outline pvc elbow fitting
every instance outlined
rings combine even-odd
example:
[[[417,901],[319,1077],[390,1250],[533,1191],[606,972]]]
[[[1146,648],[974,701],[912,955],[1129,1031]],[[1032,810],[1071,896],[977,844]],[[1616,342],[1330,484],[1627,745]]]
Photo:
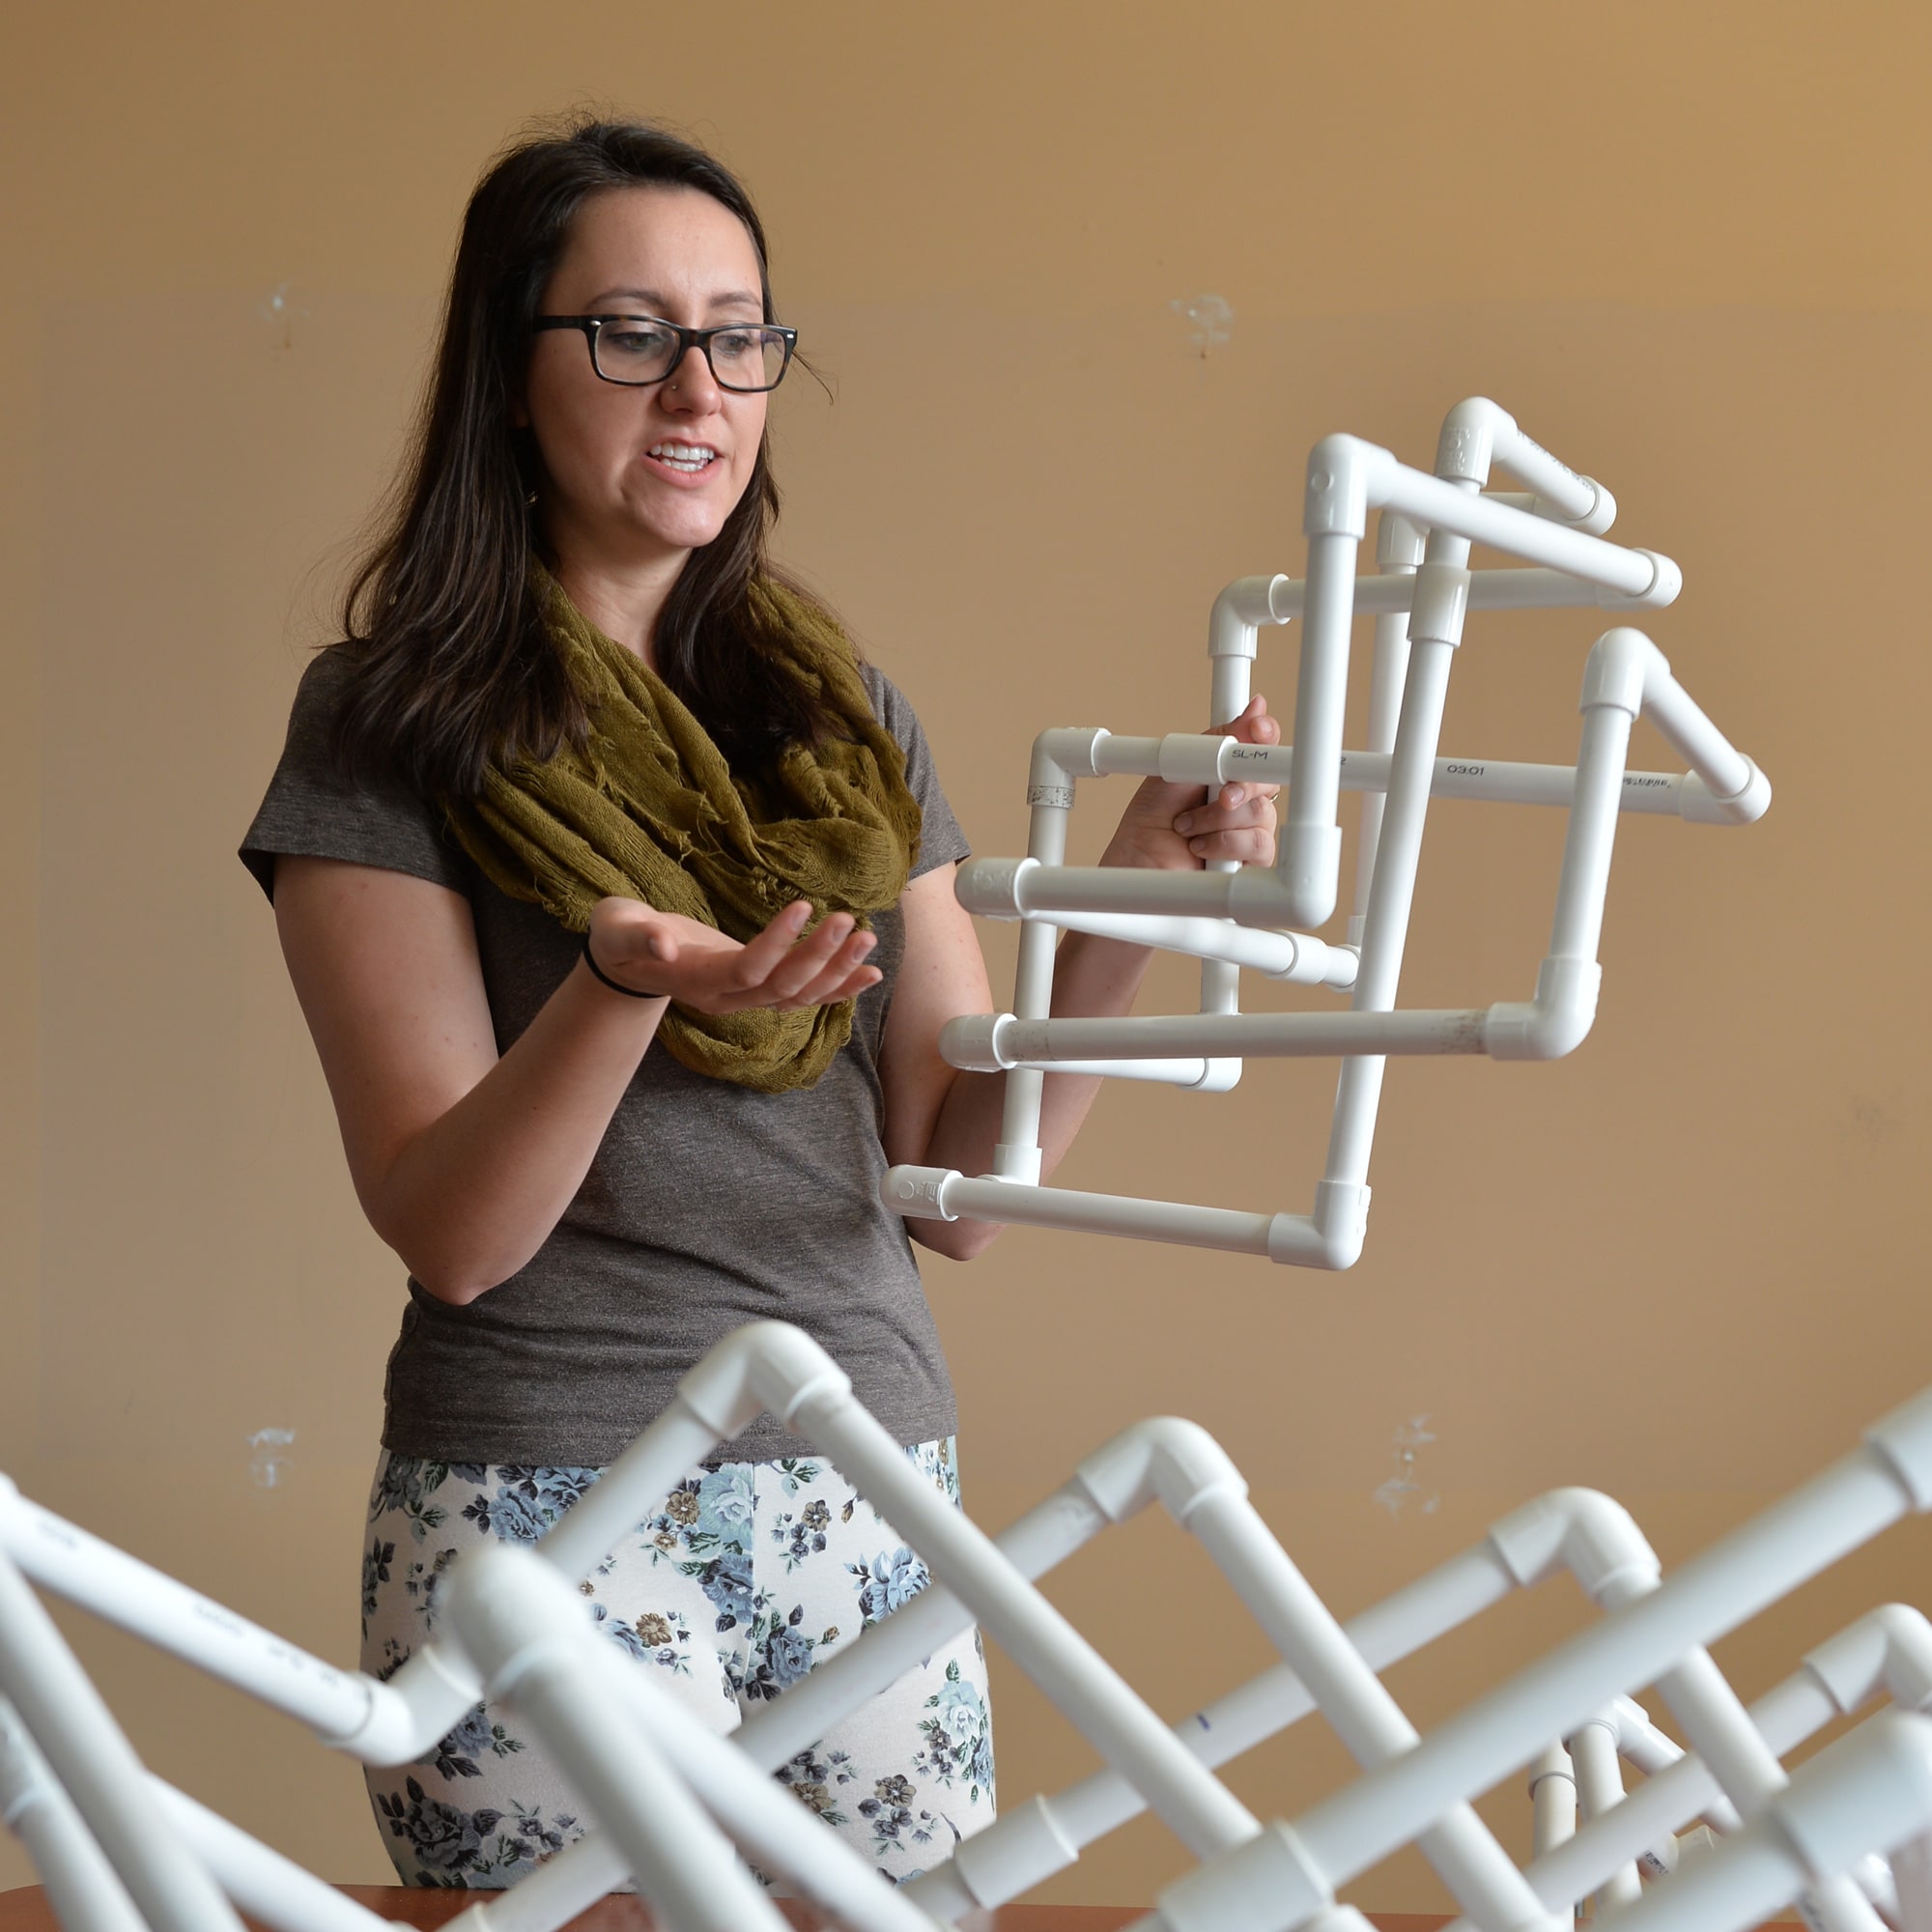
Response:
[[[1295,920],[1291,910],[1293,900],[1278,870],[1257,866],[1244,866],[1240,870],[1228,876],[1226,914],[1239,925],[1274,930],[1290,924],[1321,923]]]
[[[722,1440],[735,1435],[760,1413],[769,1413],[788,1428],[801,1408],[813,1400],[850,1396],[850,1380],[816,1342],[789,1323],[770,1321],[749,1323],[718,1342],[677,1384],[677,1400]]]
[[[1865,1432],[1864,1444],[1878,1456],[1904,1490],[1915,1511],[1922,1512],[1932,1507],[1932,1389],[1927,1390],[1896,1408]]]
[[[961,1178],[957,1170],[897,1164],[888,1169],[881,1182],[881,1197],[888,1208],[905,1217],[953,1221],[960,1217],[946,1208],[945,1195],[948,1182]]]
[[[426,1750],[482,1698],[484,1686],[467,1659],[442,1642],[433,1641],[414,1653],[394,1677],[385,1682],[363,1676],[369,1702],[363,1721],[351,1731],[337,1735],[316,1733],[322,1744],[378,1767],[407,1764]]]
[[[1540,969],[1536,998],[1530,1003],[1498,1003],[1490,1007],[1484,1025],[1484,1050],[1495,1060],[1547,1061],[1564,1057],[1581,1044],[1593,1026],[1603,971],[1596,961],[1550,955]]]
[[[947,1064],[961,1070],[995,1072],[1009,1070],[1013,1063],[1003,1056],[999,1043],[999,1033],[1004,1024],[1011,1020],[1011,1014],[959,1015],[944,1024],[939,1037],[940,1054]]]
[[[1023,881],[1029,870],[1038,869],[1039,861],[1030,857],[989,858],[969,860],[956,868],[954,880],[955,898],[962,907],[975,916],[996,920],[1012,921],[1022,917]]]
[[[1471,396],[1454,406],[1445,418],[1439,436],[1435,473],[1441,480],[1472,483],[1481,488],[1490,482],[1499,430],[1506,439],[1518,433],[1514,417],[1488,398]]]
[[[1630,626],[1618,626],[1605,632],[1593,644],[1586,660],[1579,703],[1581,711],[1606,706],[1621,709],[1634,719],[1642,713],[1646,680],[1656,672],[1668,676],[1668,662],[1648,636]]]
[[[1578,474],[1578,481],[1595,493],[1588,508],[1578,515],[1572,515],[1560,505],[1539,496],[1534,500],[1534,513],[1549,521],[1557,522],[1589,535],[1600,535],[1611,527],[1615,521],[1617,506],[1613,495],[1594,477]]]
[[[1932,1625],[1920,1611],[1902,1604],[1885,1604],[1806,1655],[1803,1665],[1841,1714],[1850,1714],[1882,1689],[1900,1707],[1918,1711],[1932,1703]]]
[[[1600,587],[1597,600],[1600,607],[1608,610],[1651,610],[1666,608],[1675,602],[1682,590],[1682,574],[1680,566],[1668,556],[1641,547],[1632,547],[1631,554],[1649,558],[1653,572],[1652,581],[1646,588],[1636,593],[1622,593]]]
[[[1313,1214],[1306,1219],[1279,1214],[1270,1225],[1268,1248],[1271,1261],[1345,1272],[1359,1260],[1365,1241],[1372,1188],[1362,1183],[1325,1179],[1317,1183]]]
[[[1773,797],[1771,781],[1748,756],[1741,753],[1750,773],[1743,789],[1727,798],[1716,797],[1702,779],[1693,772],[1686,776],[1679,794],[1679,814],[1687,821],[1710,824],[1743,824],[1754,822],[1766,812]]]
[[[1435,473],[1441,480],[1488,485],[1492,467],[1499,466],[1529,486],[1535,497],[1534,514],[1594,535],[1608,527],[1615,516],[1614,499],[1593,479],[1579,475],[1526,435],[1509,412],[1486,397],[1473,397],[1457,404],[1446,416],[1439,440]]]
[[[1058,797],[1035,798],[1035,792],[1065,792],[1065,805],[1071,806],[1074,780],[1097,776],[1094,761],[1096,746],[1113,734],[1103,727],[1053,727],[1038,734],[1034,742],[1029,774],[1029,803],[1062,804]]]
[[[485,1681],[492,1696],[514,1695],[515,1685],[532,1669],[562,1660],[576,1648],[570,1642],[571,1620],[583,1621],[583,1601],[561,1574],[531,1551],[509,1544],[495,1544],[471,1552],[450,1572],[438,1600],[443,1620]]]
[[[1581,1488],[1565,1488],[1549,1492],[1500,1520],[1490,1531],[1489,1546],[1520,1587],[1538,1583],[1561,1568],[1569,1568],[1593,1603],[1606,1608],[1650,1591],[1661,1578],[1661,1563],[1628,1512],[1606,1494]]]
[[[1322,439],[1311,452],[1308,466],[1303,526],[1306,535],[1349,535],[1359,541],[1366,533],[1368,508],[1382,503],[1397,461],[1391,452],[1352,436],[1337,434]]]
[[[1189,1517],[1209,1495],[1221,1493],[1242,1498],[1248,1493],[1245,1480],[1221,1446],[1205,1429],[1180,1417],[1157,1416],[1134,1424],[1078,1465],[1073,1478],[1093,1503],[1113,1523],[1124,1521],[1157,1496],[1177,1522],[1185,1527]]]
[[[1333,824],[1289,824],[1280,829],[1276,876],[1282,889],[1284,917],[1276,923],[1317,929],[1332,918],[1337,898],[1342,840],[1341,827]],[[1237,908],[1237,895],[1230,891],[1230,912],[1242,923],[1250,923]]]
[[[1210,610],[1208,655],[1254,657],[1258,654],[1257,626],[1289,621],[1275,611],[1276,586],[1293,581],[1277,573],[1271,576],[1253,576],[1233,581],[1217,595]]]

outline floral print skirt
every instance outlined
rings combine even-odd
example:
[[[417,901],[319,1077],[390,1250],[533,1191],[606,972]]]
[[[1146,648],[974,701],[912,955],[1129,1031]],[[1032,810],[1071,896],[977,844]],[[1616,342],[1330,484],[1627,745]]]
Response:
[[[694,1470],[582,1587],[606,1633],[721,1733],[918,1593],[928,1578],[923,1563],[827,1463],[813,1456]],[[777,1773],[780,1779],[887,1875],[903,1882],[938,1861],[994,1816],[994,1772],[983,1653],[975,1631],[948,1645]],[[460,1888],[504,1888],[591,1828],[593,1820],[509,1713],[481,1705],[414,1765],[367,1771],[371,1798],[392,1861],[405,1884]],[[372,1488],[362,1590],[362,1667],[386,1678],[435,1631],[437,1583],[465,1548],[486,1539],[536,1541],[600,1475],[596,1468],[441,1463],[385,1453]],[[956,1504],[959,1495],[952,1438],[909,1446],[907,1458]]]

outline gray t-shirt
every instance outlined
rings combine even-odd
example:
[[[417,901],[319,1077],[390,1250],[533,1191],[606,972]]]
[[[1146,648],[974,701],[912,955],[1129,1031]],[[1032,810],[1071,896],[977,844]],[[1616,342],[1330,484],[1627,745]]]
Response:
[[[627,1088],[583,1182],[553,1233],[525,1268],[465,1307],[441,1302],[414,1282],[386,1375],[384,1447],[437,1461],[593,1465],[609,1463],[668,1403],[676,1379],[730,1329],[754,1319],[781,1318],[811,1333],[850,1376],[858,1397],[901,1442],[925,1441],[954,1433],[957,1413],[942,1350],[902,1223],[880,1204],[882,1095],[877,1058],[903,949],[903,915],[895,908],[875,917],[882,981],[858,998],[850,1042],[813,1088],[772,1095],[694,1074],[654,1044]],[[460,892],[469,903],[499,1052],[518,1038],[577,960],[580,942],[538,907],[512,899],[487,881],[448,836],[438,808],[400,782],[345,788],[327,758],[327,731],[349,665],[335,649],[309,665],[296,697],[285,750],[240,855],[270,897],[276,855],[320,856],[402,871]],[[908,782],[924,814],[916,874],[965,857],[968,845],[940,787],[924,736],[909,704],[880,671],[863,671],[875,713],[906,752]],[[797,1446],[772,1419],[763,1417],[718,1453],[726,1460],[775,1460]]]

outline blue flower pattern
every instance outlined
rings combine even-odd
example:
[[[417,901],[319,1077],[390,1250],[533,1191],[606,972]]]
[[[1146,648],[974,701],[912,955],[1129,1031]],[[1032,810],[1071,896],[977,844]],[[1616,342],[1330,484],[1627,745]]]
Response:
[[[822,1460],[795,1458],[693,1471],[581,1587],[597,1626],[641,1667],[654,1668],[684,1699],[721,1697],[739,1714],[781,1695],[844,1641],[910,1602],[929,1580],[924,1563]],[[994,1814],[994,1772],[983,1655],[975,1632],[948,1646],[830,1737],[780,1767],[778,1780],[896,1880],[910,1879]],[[504,1713],[479,1705],[414,1765],[367,1774],[373,1802],[399,1874],[410,1884],[458,1888],[507,1886],[582,1833],[570,1791]],[[594,1468],[438,1463],[391,1455],[381,1465],[371,1498],[362,1592],[365,1667],[387,1678],[435,1629],[437,1585],[465,1547],[487,1538],[529,1544],[541,1539],[600,1475]],[[910,1463],[955,1505],[959,1495],[952,1443],[948,1440],[909,1446]]]

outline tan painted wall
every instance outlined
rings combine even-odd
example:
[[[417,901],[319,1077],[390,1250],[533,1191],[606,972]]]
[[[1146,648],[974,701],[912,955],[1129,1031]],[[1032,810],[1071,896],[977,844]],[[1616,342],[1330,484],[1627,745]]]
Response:
[[[29,1492],[336,1659],[353,1657],[357,1540],[399,1269],[360,1225],[265,906],[232,858],[353,533],[395,455],[463,198],[484,157],[526,115],[601,99],[682,123],[747,173],[776,233],[781,298],[839,397],[794,381],[778,405],[786,545],[920,704],[979,849],[1018,849],[1025,744],[1047,722],[1179,728],[1203,713],[1206,604],[1231,575],[1299,565],[1298,475],[1312,439],[1347,427],[1426,461],[1445,407],[1484,391],[1620,497],[1623,534],[1682,560],[1687,593],[1654,630],[1690,687],[1775,778],[1774,814],[1747,833],[1628,824],[1609,911],[1602,1022],[1559,1066],[1402,1064],[1390,1075],[1368,1257],[1339,1280],[1077,1237],[1013,1235],[975,1268],[926,1268],[962,1393],[970,1502],[998,1523],[1134,1416],[1173,1409],[1213,1427],[1320,1588],[1353,1610],[1553,1482],[1590,1482],[1626,1498],[1674,1560],[1837,1452],[1932,1363],[1917,1183],[1927,1142],[1920,548],[1928,518],[1926,14],[1908,5],[975,7],[397,7],[188,5],[65,7],[15,20],[5,71],[0,521],[9,582],[1,767],[1,1462]],[[342,1879],[386,1874],[354,1772],[237,1699],[78,1619],[70,1625],[149,1761],[296,1855]],[[1110,1094],[1066,1179],[1256,1207],[1304,1206],[1325,1130],[1330,1069],[1259,1066],[1232,1098]],[[1406,996],[1425,1005],[1525,995],[1542,949],[1560,830],[1553,817],[1462,807],[1433,824]],[[1172,1533],[1146,1525],[1089,1554],[1055,1588],[1168,1712],[1223,1690],[1262,1648]],[[1588,614],[1475,622],[1450,701],[1452,749],[1567,759]],[[1725,1650],[1748,1690],[1880,1596],[1927,1597],[1924,1538],[1908,1529]],[[1512,1607],[1395,1679],[1421,1718],[1442,1715],[1581,1614],[1560,1591]],[[999,1745],[1009,1800],[1080,1769],[1084,1752],[1006,1672]],[[1055,1885],[1065,1898],[1142,1899],[1181,1857],[1143,1827]],[[1312,1726],[1242,1769],[1251,1803],[1289,1813],[1342,1774]],[[1377,1507],[1398,1424],[1422,1414],[1433,1513]],[[1170,302],[1212,291],[1234,306],[1231,339],[1203,359]],[[1437,1894],[1405,1859],[1364,1882],[1363,1903],[1419,1909]],[[278,1483],[255,1479],[250,1435],[294,1430]],[[1261,682],[1287,702],[1293,639],[1271,636]]]

